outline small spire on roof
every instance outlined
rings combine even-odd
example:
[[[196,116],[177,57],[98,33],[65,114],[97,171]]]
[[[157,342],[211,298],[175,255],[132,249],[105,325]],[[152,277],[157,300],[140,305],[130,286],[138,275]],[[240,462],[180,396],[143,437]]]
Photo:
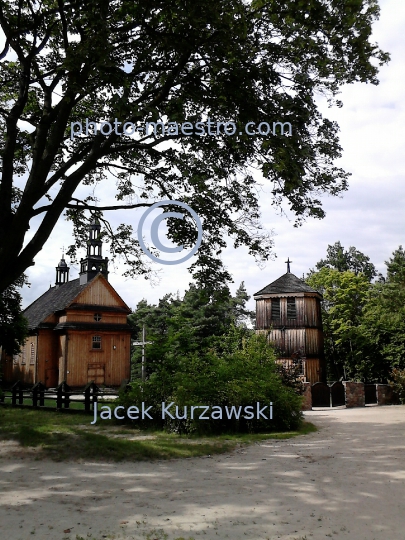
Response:
[[[287,273],[291,273],[290,267],[290,263],[291,263],[293,262],[289,260],[289,256],[287,261],[285,261],[287,265]]]
[[[69,281],[69,268],[64,258],[64,245],[62,248],[62,256],[57,267],[56,268],[56,277],[55,286],[58,287]]]

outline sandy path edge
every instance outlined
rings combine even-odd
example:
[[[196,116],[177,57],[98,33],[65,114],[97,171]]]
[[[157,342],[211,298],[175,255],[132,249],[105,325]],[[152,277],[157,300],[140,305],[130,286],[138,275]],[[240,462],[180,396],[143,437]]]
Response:
[[[289,440],[263,442],[232,453],[215,457],[141,463],[57,463],[47,460],[0,458],[0,537],[12,540],[33,538],[52,539],[100,538],[110,534],[115,538],[143,538],[153,530],[164,529],[170,539],[177,537],[215,539],[315,539],[397,540],[405,539],[405,406],[309,411],[305,416],[321,428],[318,432]],[[158,531],[150,535],[149,539],[164,538]]]

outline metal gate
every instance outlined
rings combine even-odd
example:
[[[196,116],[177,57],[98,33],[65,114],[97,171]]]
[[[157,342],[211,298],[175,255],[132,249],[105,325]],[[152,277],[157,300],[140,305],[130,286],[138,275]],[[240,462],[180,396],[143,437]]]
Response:
[[[312,407],[330,407],[331,403],[330,402],[330,388],[326,383],[318,382],[311,386],[312,398]]]
[[[365,400],[365,404],[377,404],[377,389],[376,384],[365,384],[364,386]]]
[[[345,405],[345,390],[344,386],[342,382],[335,382],[331,385],[330,389],[331,395],[331,406],[334,407],[341,406]]]

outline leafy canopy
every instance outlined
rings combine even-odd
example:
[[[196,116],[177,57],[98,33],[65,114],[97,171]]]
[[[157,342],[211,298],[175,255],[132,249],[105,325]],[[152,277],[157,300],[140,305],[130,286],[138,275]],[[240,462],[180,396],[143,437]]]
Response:
[[[388,276],[370,284],[371,272],[365,272],[376,268],[366,256],[354,248],[350,248],[349,253],[339,249],[334,253],[341,254],[356,253],[362,255],[356,260],[365,263],[363,267],[366,271],[356,273],[352,270],[346,270],[344,257],[332,257],[333,251],[328,248],[328,258],[319,262],[316,266],[320,271],[310,273],[307,279],[308,284],[321,292],[324,297],[322,303],[322,315],[325,340],[325,355],[330,379],[361,380],[367,382],[387,382],[395,369],[399,373],[405,369],[405,257],[403,249],[401,245],[386,263]],[[341,247],[338,241],[334,246],[329,247]],[[337,269],[340,263],[343,270]]]
[[[329,378],[334,380],[342,378],[346,380],[356,377],[357,373],[355,369],[356,361],[355,355],[357,330],[360,323],[363,309],[367,299],[367,294],[371,286],[366,276],[362,273],[356,274],[350,270],[341,272],[334,268],[325,267],[321,268],[319,272],[313,274],[306,280],[309,285],[323,293],[322,310],[322,319],[325,338],[325,354]]]
[[[327,255],[326,259],[321,259],[316,265],[317,270],[320,270],[325,267],[335,269],[341,272],[350,271],[356,274],[363,273],[370,281],[378,275],[374,264],[370,262],[370,258],[351,245],[347,251],[341,244],[339,240],[332,245],[328,245],[327,250]]]
[[[329,1],[309,0],[172,0],[61,0],[26,1],[6,0],[0,3],[0,24],[4,45],[0,53],[1,64],[0,79],[0,292],[15,281],[34,261],[63,213],[73,221],[76,241],[70,250],[71,256],[85,238],[83,227],[90,211],[98,213],[103,221],[112,256],[124,256],[130,276],[149,272],[137,241],[133,239],[131,222],[112,229],[103,213],[111,209],[146,207],[161,199],[178,199],[190,204],[203,221],[204,239],[193,267],[195,277],[215,283],[216,275],[226,274],[218,260],[228,238],[232,238],[235,246],[246,245],[259,260],[270,257],[272,241],[260,225],[259,192],[251,171],[259,170],[277,205],[287,203],[299,223],[307,216],[323,217],[320,193],[338,194],[347,188],[347,174],[333,163],[342,154],[337,135],[338,125],[321,116],[314,99],[321,92],[333,103],[341,85],[358,81],[377,84],[378,67],[389,59],[370,39],[373,21],[379,17],[377,0]],[[226,135],[222,130],[216,135],[128,136],[113,131],[108,137],[98,132],[70,139],[70,123],[86,121],[128,121],[144,125],[146,121],[198,122],[208,120],[239,123],[270,121],[291,122],[292,136],[270,136]],[[185,247],[193,244],[197,232],[191,219],[169,221],[169,238]],[[116,203],[110,207],[102,197],[103,187],[116,182]]]
[[[145,327],[147,341],[151,342],[146,348],[146,372],[148,376],[163,365],[170,370],[169,366],[178,364],[178,359],[192,353],[201,354],[212,346],[214,340],[229,331],[232,325],[238,326],[247,335],[253,331],[246,328],[246,322],[251,314],[246,308],[246,304],[249,298],[242,282],[233,298],[227,287],[211,290],[191,284],[183,299],[172,295],[167,295],[158,301],[158,305],[149,305],[145,299],[139,302],[134,313],[129,316],[129,322],[132,326],[134,335],[139,339],[142,334],[142,328]],[[140,375],[141,347],[136,347],[132,357],[134,378]]]
[[[21,306],[22,298],[18,289],[22,286],[25,281],[25,275],[15,283],[9,286],[0,296],[0,347],[9,355],[13,355],[20,352],[20,346],[24,343],[25,339],[28,334],[28,323],[21,313]]]

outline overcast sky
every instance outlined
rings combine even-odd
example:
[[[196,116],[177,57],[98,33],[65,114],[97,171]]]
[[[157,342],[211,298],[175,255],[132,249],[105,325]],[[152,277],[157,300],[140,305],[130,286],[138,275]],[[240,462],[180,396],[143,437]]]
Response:
[[[322,220],[308,220],[301,228],[294,228],[292,221],[275,214],[269,199],[263,196],[262,211],[264,225],[275,232],[275,251],[277,258],[261,270],[244,248],[226,250],[223,260],[234,279],[233,292],[243,280],[250,295],[285,273],[287,256],[292,260],[291,271],[300,277],[325,256],[327,245],[340,240],[344,247],[354,246],[370,257],[377,269],[385,274],[384,262],[400,244],[405,244],[404,133],[405,118],[403,97],[405,78],[405,2],[398,0],[380,0],[381,17],[374,27],[373,39],[385,51],[391,53],[391,62],[379,72],[379,86],[359,84],[344,87],[340,97],[344,105],[342,109],[321,109],[327,117],[337,121],[340,127],[340,141],[344,151],[342,159],[336,163],[352,174],[349,189],[342,198],[324,197],[323,204],[328,216]],[[153,285],[142,277],[135,280],[122,278],[123,266],[110,267],[109,281],[132,309],[143,298],[154,304],[166,293],[179,291],[181,295],[191,280],[186,263],[175,266],[155,265],[160,272],[160,283]],[[37,256],[35,266],[27,271],[32,286],[23,290],[24,308],[49,288],[55,282],[55,267],[60,259],[62,246],[72,244],[72,231],[70,223],[61,219],[44,248]],[[136,228],[141,213],[126,214]],[[71,270],[70,279],[78,278],[78,268],[76,264]],[[122,214],[111,218],[115,226],[122,220]],[[96,194],[100,199],[105,194],[99,189]]]

